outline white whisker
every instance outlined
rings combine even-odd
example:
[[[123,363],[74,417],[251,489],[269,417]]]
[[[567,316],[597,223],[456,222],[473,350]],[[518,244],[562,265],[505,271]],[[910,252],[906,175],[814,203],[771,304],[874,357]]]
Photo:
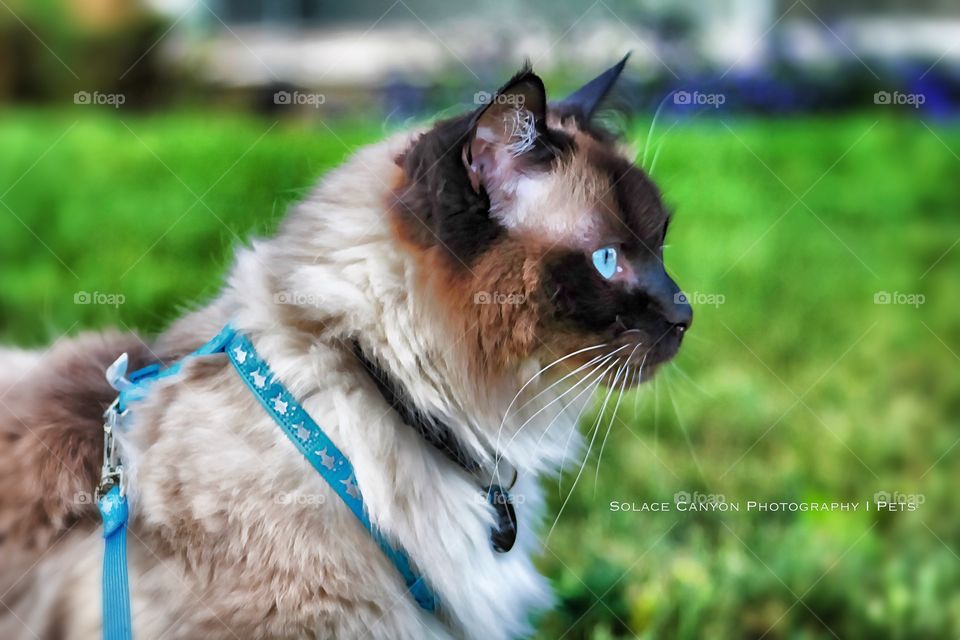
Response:
[[[603,358],[594,368],[591,372],[579,380],[566,390],[524,421],[520,426],[513,434],[509,441],[499,451],[506,451],[527,425],[542,412],[574,390],[585,381],[608,361],[614,357],[613,354],[607,354]],[[501,479],[499,473],[499,463],[503,456],[498,454],[494,468],[494,472],[491,480],[495,479],[499,482]],[[568,374],[568,377],[573,374]]]
[[[604,415],[611,396],[620,376],[623,372],[629,361],[625,360],[623,365],[618,370],[610,387],[606,396],[588,445],[588,448],[576,477],[566,498],[562,504],[557,516],[546,537],[545,540],[549,539],[565,508],[573,494],[588,460],[599,429],[599,425]]]
[[[575,420],[575,428],[571,429],[564,448],[564,454],[560,465],[558,479],[558,493],[562,491],[562,482],[563,472],[570,444],[574,435],[578,432],[577,426],[579,425],[579,421],[588,403],[584,403],[579,412]],[[595,391],[599,386],[609,371],[618,364],[618,360],[615,360],[592,382],[590,388]]]
[[[592,359],[548,386],[539,392],[514,410],[515,414],[565,380],[600,360],[605,360],[609,357],[614,355],[623,349],[626,345],[608,353],[602,354]]]
[[[567,406],[569,406],[575,402],[581,397],[591,390],[593,386],[593,382],[598,382],[602,380],[603,374],[601,373],[598,377],[589,384],[574,397]],[[566,411],[566,406],[561,412],[560,411],[557,415],[546,428],[538,440],[538,446],[542,443],[543,439],[552,426],[561,415]],[[589,373],[585,378],[587,379],[598,371],[606,361]],[[577,425],[575,421],[573,425]]]
[[[606,347],[608,342],[595,346],[584,348],[557,359],[541,369],[524,384],[511,401],[506,410],[498,430],[495,447],[494,471],[498,476],[500,462],[503,457],[500,445],[503,429],[510,414],[511,409],[524,390],[543,373],[555,365],[576,355],[600,348]],[[553,383],[515,410],[518,411],[543,394],[598,360],[604,360],[628,346],[624,345],[610,353],[601,354]],[[515,438],[520,429],[513,434]]]
[[[699,385],[675,362],[671,362],[670,369],[676,370],[682,377],[701,393],[707,397],[713,399],[715,396],[708,391],[704,389]]]
[[[619,395],[604,437],[601,443],[596,467],[595,478],[594,493],[595,493],[599,478],[599,474],[600,466],[605,445],[613,426],[623,395],[629,375],[624,376]],[[641,345],[638,343],[627,358],[628,363],[637,350]]]
[[[634,415],[638,414],[640,393],[642,381],[642,375],[643,365],[645,362],[647,353],[645,354],[640,366],[637,370],[634,382],[633,389],[634,396],[633,411]]]
[[[657,108],[651,121],[647,137],[644,143],[643,157],[641,163],[641,167],[645,170],[647,170],[647,160],[649,149],[650,149],[655,128],[661,113],[668,100],[672,99],[675,93],[671,92],[662,99]],[[652,173],[651,169],[648,173]]]
[[[688,433],[684,422],[680,414],[679,408],[671,392],[672,390],[668,388],[668,396],[670,400],[677,418],[677,422],[680,428],[692,459],[696,467],[701,480],[706,483],[706,479],[704,475],[702,467],[697,457],[691,440]]]
[[[648,174],[652,176],[654,174],[657,162],[664,145],[662,139],[661,142],[657,144],[657,147],[651,162],[649,169],[647,169]]]
[[[557,359],[540,369],[523,384],[509,404],[505,412],[498,432],[497,445],[499,444],[500,433],[509,415],[513,405],[527,387],[539,378],[540,375],[554,366],[565,360],[585,352],[601,348],[606,347],[608,343],[604,343],[596,345],[578,350]]]
[[[566,412],[567,407],[575,403],[583,396],[594,391],[605,375],[607,371],[603,371],[595,378],[568,403],[547,426],[537,442],[538,450],[541,445],[544,438],[550,430],[555,422]],[[573,421],[571,430],[564,448],[564,454],[561,464],[560,478],[562,476],[562,469],[572,437],[577,431],[579,421],[580,417],[587,406],[587,402],[584,402]],[[601,364],[586,376],[587,379],[595,374],[603,364]]]

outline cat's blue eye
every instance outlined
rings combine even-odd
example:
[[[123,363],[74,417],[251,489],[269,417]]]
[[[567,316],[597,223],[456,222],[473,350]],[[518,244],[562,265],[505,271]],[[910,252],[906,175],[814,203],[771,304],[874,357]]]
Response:
[[[618,261],[617,256],[617,249],[611,245],[597,250],[592,255],[593,263],[598,272],[606,279],[610,279],[616,274]]]

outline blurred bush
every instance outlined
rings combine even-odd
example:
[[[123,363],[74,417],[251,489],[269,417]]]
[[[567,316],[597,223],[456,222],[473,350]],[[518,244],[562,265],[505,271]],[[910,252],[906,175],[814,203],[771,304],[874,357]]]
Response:
[[[125,94],[127,106],[152,106],[160,98],[167,96],[174,85],[173,70],[161,62],[160,47],[155,46],[169,26],[165,19],[150,11],[135,0],[8,0],[7,9],[0,10],[0,100],[33,102],[70,100],[77,91]]]

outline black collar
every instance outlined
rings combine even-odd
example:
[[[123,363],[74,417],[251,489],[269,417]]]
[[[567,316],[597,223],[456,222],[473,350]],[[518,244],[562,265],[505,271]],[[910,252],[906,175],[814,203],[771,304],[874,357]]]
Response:
[[[384,368],[366,356],[358,342],[354,340],[352,344],[354,353],[376,385],[384,399],[400,416],[404,422],[416,430],[422,437],[455,464],[470,474],[477,475],[482,465],[460,443],[448,425],[434,416],[422,412],[397,382],[392,378]],[[507,488],[497,484],[489,484],[483,487],[483,493],[496,514],[496,521],[490,532],[490,539],[493,549],[499,553],[505,553],[513,547],[517,537],[518,522],[509,489],[516,477]]]
[[[449,426],[435,416],[423,413],[412,401],[402,388],[387,372],[383,367],[366,357],[359,343],[353,340],[353,353],[362,364],[385,400],[400,416],[402,420],[413,428],[429,443],[441,452],[452,462],[471,474],[481,471],[481,464],[459,441],[453,433]]]

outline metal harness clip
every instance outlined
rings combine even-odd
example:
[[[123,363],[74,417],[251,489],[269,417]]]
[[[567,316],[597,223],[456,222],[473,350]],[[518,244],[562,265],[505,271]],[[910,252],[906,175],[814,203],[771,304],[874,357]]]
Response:
[[[121,495],[125,495],[126,485],[123,467],[119,460],[114,434],[114,430],[119,424],[124,413],[119,412],[119,396],[107,409],[104,413],[104,443],[103,460],[100,481],[95,492],[96,501],[99,502],[103,496],[115,486],[119,486]]]

